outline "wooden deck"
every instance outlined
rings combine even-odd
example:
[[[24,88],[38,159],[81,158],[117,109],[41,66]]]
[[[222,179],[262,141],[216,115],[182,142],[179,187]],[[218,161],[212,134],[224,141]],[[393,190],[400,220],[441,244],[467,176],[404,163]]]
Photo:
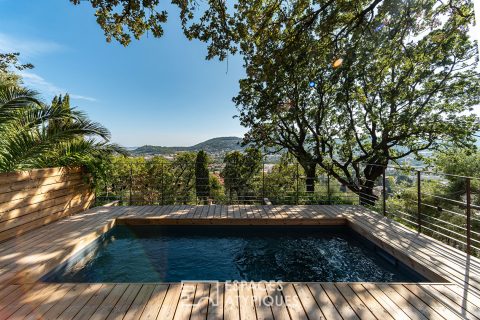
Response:
[[[0,243],[0,319],[294,319],[463,319],[480,319],[480,260],[406,228],[399,224],[358,206],[143,206],[139,207],[98,207],[29,232],[9,241]],[[43,275],[87,245],[116,223],[141,224],[346,224],[402,261],[436,282],[416,284],[355,283],[284,283],[280,285],[271,283],[217,283],[105,284],[49,284],[38,281]]]

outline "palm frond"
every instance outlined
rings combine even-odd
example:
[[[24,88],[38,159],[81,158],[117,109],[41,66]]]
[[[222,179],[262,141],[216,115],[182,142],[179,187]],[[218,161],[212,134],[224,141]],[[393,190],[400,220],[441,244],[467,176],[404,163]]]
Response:
[[[52,105],[46,105],[37,100],[35,92],[25,89],[13,87],[0,86],[0,136],[0,171],[10,171],[26,169],[36,167],[48,167],[58,165],[80,164],[91,161],[93,156],[103,156],[117,152],[123,154],[127,152],[119,146],[108,143],[110,132],[102,125],[89,119],[84,113],[75,109],[71,109],[60,103],[52,103]]]
[[[0,85],[0,124],[4,120],[12,115],[12,113],[30,106],[40,106],[42,105],[41,101],[37,99],[37,92],[23,88],[19,88],[15,86],[8,86]]]

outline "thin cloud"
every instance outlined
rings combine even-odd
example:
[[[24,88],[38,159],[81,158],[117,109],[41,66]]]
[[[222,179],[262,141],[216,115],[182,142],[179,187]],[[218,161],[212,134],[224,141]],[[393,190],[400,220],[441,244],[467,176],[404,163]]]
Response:
[[[23,38],[13,37],[4,33],[0,33],[0,47],[2,52],[20,52],[22,57],[29,57],[61,51],[66,50],[66,47],[58,43],[52,41],[36,39],[29,39]]]
[[[92,97],[80,95],[72,94],[70,94],[70,98],[75,99],[84,100],[92,102],[94,102],[98,100]]]
[[[68,92],[66,89],[59,87],[52,83],[48,81],[39,75],[35,73],[27,71],[18,72],[22,78],[24,84],[28,87],[36,90],[43,94],[49,96],[50,98],[56,95],[64,94]],[[75,94],[74,93],[70,94],[71,99],[83,100],[93,102],[98,101],[95,98],[83,95]]]

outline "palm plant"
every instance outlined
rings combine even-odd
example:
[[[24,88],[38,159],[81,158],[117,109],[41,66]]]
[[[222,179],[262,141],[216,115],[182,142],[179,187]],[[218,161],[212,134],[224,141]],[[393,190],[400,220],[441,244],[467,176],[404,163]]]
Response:
[[[62,165],[84,165],[106,154],[123,151],[119,146],[109,144],[110,133],[105,127],[88,119],[85,114],[75,109],[66,108],[64,103],[55,100],[51,105],[47,105],[38,100],[36,92],[16,86],[0,85],[0,172],[7,172],[32,168],[57,166]]]

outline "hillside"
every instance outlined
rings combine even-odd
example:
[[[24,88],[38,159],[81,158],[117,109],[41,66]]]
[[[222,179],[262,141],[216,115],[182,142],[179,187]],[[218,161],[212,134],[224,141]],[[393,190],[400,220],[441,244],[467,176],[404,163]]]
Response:
[[[171,154],[182,151],[196,151],[203,150],[210,153],[219,153],[237,150],[242,150],[243,148],[241,145],[242,138],[236,137],[216,137],[218,138],[213,138],[189,147],[171,147],[157,146],[147,145],[134,149],[131,153],[135,155],[141,155],[164,154]]]

